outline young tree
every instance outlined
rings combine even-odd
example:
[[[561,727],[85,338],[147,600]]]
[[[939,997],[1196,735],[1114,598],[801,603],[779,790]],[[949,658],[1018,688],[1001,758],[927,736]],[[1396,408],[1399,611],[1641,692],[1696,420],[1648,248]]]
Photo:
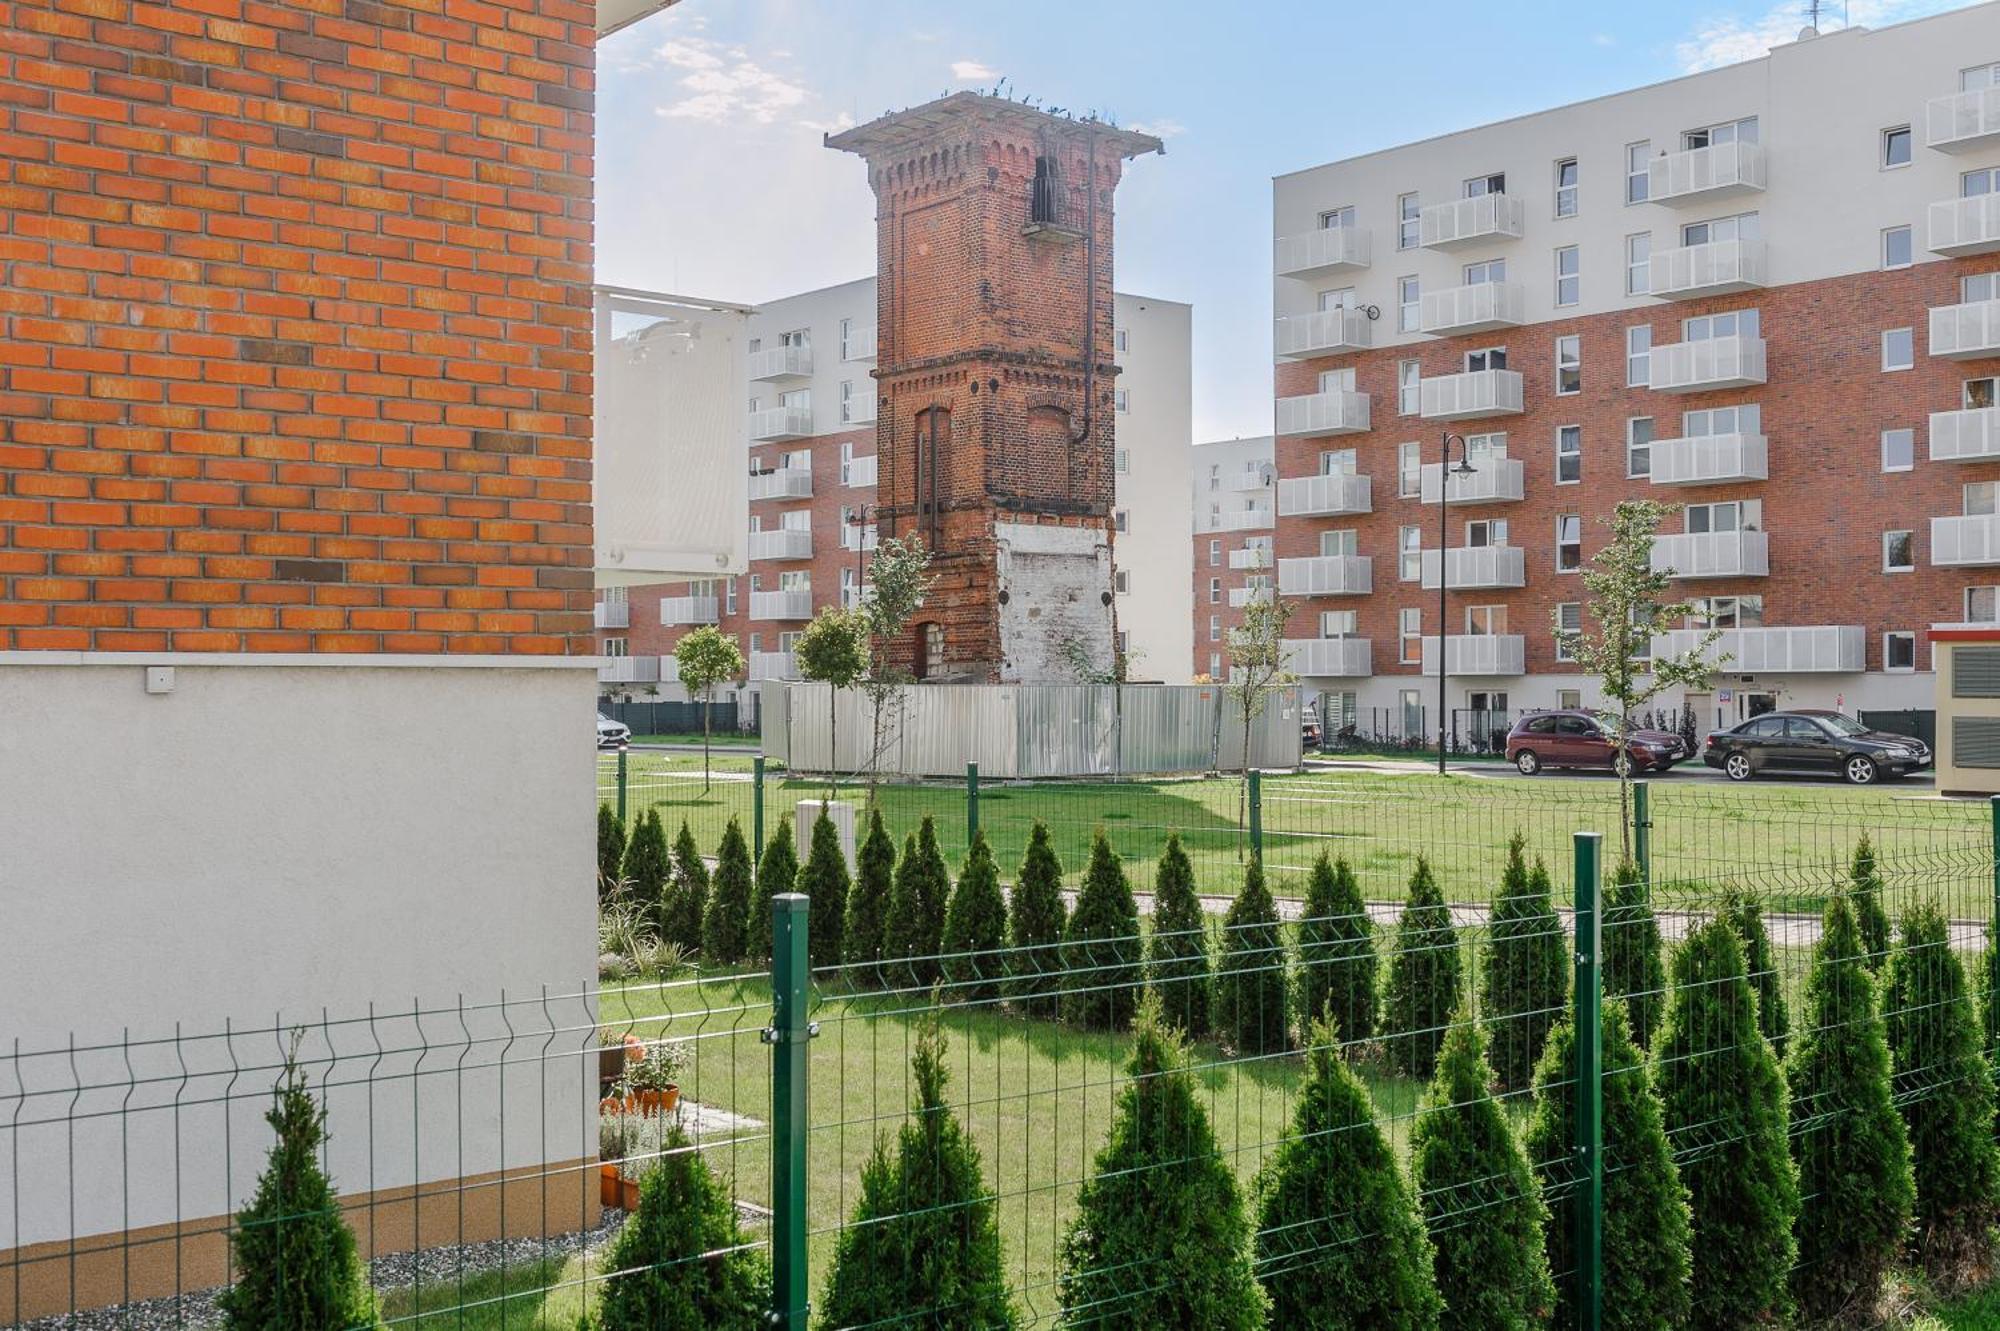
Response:
[[[1606,703],[1601,716],[1614,732],[1621,815],[1622,860],[1632,860],[1629,745],[1636,711],[1667,689],[1706,690],[1717,663],[1706,658],[1720,631],[1711,629],[1689,650],[1671,655],[1652,652],[1650,640],[1690,613],[1687,603],[1669,597],[1678,573],[1669,568],[1654,569],[1651,556],[1661,522],[1679,507],[1650,500],[1621,500],[1607,520],[1611,538],[1582,571],[1589,615],[1599,627],[1591,634],[1565,628],[1558,613],[1554,628],[1561,650],[1581,673],[1595,677]]]
[[[1367,912],[1354,873],[1345,858],[1333,862],[1322,852],[1311,868],[1298,934],[1297,1009],[1301,1022],[1330,1018],[1333,1025],[1351,1044],[1363,1044],[1375,1038],[1377,1020],[1379,959],[1375,947],[1373,922]]]
[[[849,898],[843,937],[843,958],[850,966],[863,968],[855,972],[856,977],[877,983],[884,982],[878,965],[886,958],[885,941],[893,889],[895,850],[878,809],[870,809],[868,831],[857,852],[855,884]]]
[[[1223,690],[1242,726],[1241,761],[1242,785],[1239,792],[1238,853],[1242,857],[1247,829],[1247,806],[1253,722],[1261,715],[1271,693],[1295,681],[1296,677],[1289,669],[1283,636],[1294,607],[1291,601],[1276,594],[1275,587],[1265,596],[1252,598],[1244,607],[1239,625],[1228,632],[1227,645],[1230,673]]]
[[[1238,1054],[1262,1054],[1283,1051],[1289,1044],[1289,1030],[1287,957],[1274,900],[1265,879],[1260,857],[1253,852],[1246,869],[1244,883],[1224,919],[1222,949],[1216,975],[1216,1020]]]
[[[1043,1019],[1057,1016],[1061,943],[1067,928],[1067,914],[1062,892],[1063,871],[1045,824],[1038,819],[1033,826],[1028,846],[1009,903],[1009,964],[1013,969],[1012,998],[1023,1014]]]
[[[609,805],[600,803],[598,810],[597,835],[597,858],[598,898],[600,906],[608,904],[618,891],[626,844],[626,834],[624,824]]]
[[[1248,1219],[1233,1171],[1220,1152],[1179,1037],[1160,1017],[1157,1000],[1149,996],[1139,1009],[1127,1081],[1119,1094],[1109,1135],[1076,1199],[1076,1210],[1062,1244],[1060,1285],[1063,1325],[1073,1327],[1200,1328],[1204,1331],[1263,1331],[1267,1303],[1250,1267]]]
[[[1909,1142],[1891,1096],[1889,1050],[1875,988],[1849,902],[1838,896],[1826,907],[1806,986],[1806,1021],[1786,1063],[1801,1205],[1796,1224],[1798,1263],[1793,1275],[1794,1296],[1802,1315],[1810,1321],[1875,1324],[1883,1280],[1909,1238],[1914,1189]]]
[[[1494,905],[1481,979],[1480,1002],[1499,1085],[1504,1092],[1528,1087],[1548,1036],[1568,997],[1569,939],[1552,903],[1552,888],[1546,867],[1538,857],[1530,871],[1524,861],[1525,837],[1518,832],[1510,839],[1499,895]]]
[[[1461,1008],[1444,1040],[1434,1077],[1412,1133],[1413,1173],[1434,1247],[1437,1286],[1452,1325],[1488,1331],[1527,1331],[1548,1326],[1556,1300],[1547,1260],[1544,1231],[1549,1219],[1537,1182],[1507,1116],[1490,1091],[1491,1074],[1479,1025]]]
[[[614,1274],[604,1283],[598,1321],[601,1331],[654,1331],[668,1327],[699,1327],[707,1331],[761,1331],[769,1305],[770,1273],[762,1245],[742,1230],[730,1194],[712,1174],[703,1155],[678,1123],[669,1123],[660,1156],[641,1179],[639,1207],[620,1230],[603,1267]]]
[[[1650,902],[1649,888],[1633,861],[1624,860],[1613,871],[1606,896],[1603,930],[1603,984],[1606,997],[1623,1000],[1635,1044],[1649,1050],[1666,1004],[1666,975],[1661,932]]]
[[[1367,1328],[1371,1331],[1437,1331],[1443,1306],[1435,1285],[1432,1245],[1393,1151],[1380,1129],[1366,1086],[1338,1055],[1340,1033],[1330,1020],[1320,1020],[1310,1027],[1306,1069],[1290,1128],[1257,1176],[1256,1270],[1270,1300],[1272,1328]]]
[[[1439,1049],[1462,996],[1462,958],[1451,914],[1426,860],[1419,855],[1410,881],[1408,899],[1399,921],[1391,949],[1383,1031],[1392,1065],[1405,1075],[1427,1080],[1434,1070]]]
[[[872,731],[868,764],[869,800],[874,801],[884,743],[884,709],[909,680],[908,674],[894,665],[889,656],[891,646],[901,638],[911,617],[920,609],[936,580],[930,573],[931,556],[919,535],[881,537],[870,560],[868,592],[860,604],[868,632],[868,668],[861,687],[871,703]]]
[[[1749,982],[1756,999],[1758,1027],[1771,1044],[1774,1055],[1781,1063],[1785,1057],[1790,1028],[1788,1008],[1770,939],[1762,918],[1760,898],[1750,893],[1732,892],[1724,901],[1720,916],[1736,934],[1742,949]]]
[[[703,919],[702,954],[710,967],[741,964],[752,952],[753,873],[748,846],[738,819],[731,817],[721,841],[710,894]]]
[[[1193,868],[1176,832],[1171,832],[1155,875],[1153,925],[1146,949],[1150,988],[1160,996],[1163,1018],[1190,1039],[1207,1035],[1210,1022],[1210,958],[1206,916],[1195,890]]]
[[[626,851],[624,874],[632,902],[657,926],[663,921],[665,889],[671,873],[669,850],[662,822],[656,808],[648,808],[636,821]]]
[[[1135,900],[1120,861],[1100,828],[1096,833],[1089,862],[1073,913],[1068,920],[1061,954],[1062,1018],[1078,1025],[1115,1030],[1124,1029],[1132,1019],[1142,980],[1139,924]]]
[[[757,862],[756,882],[759,895],[765,898],[797,890],[799,863],[790,818],[779,817],[775,834],[769,837]]]
[[[1855,847],[1850,866],[1848,894],[1854,913],[1863,954],[1869,969],[1878,976],[1890,960],[1891,926],[1882,902],[1884,885],[1870,837],[1863,831]]]
[[[953,1001],[986,1004],[998,1001],[1006,924],[1006,905],[1000,884],[998,870],[983,829],[975,834],[959,877],[949,897],[942,933],[942,949]]]
[[[710,738],[713,691],[719,683],[737,678],[746,669],[743,654],[735,638],[721,633],[714,625],[704,625],[693,630],[681,638],[674,650],[680,681],[692,697],[702,702],[704,794],[711,788]]]
[[[671,886],[662,923],[662,937],[690,951],[699,950],[709,888],[709,872],[685,818],[671,850]]]
[[[1603,1303],[1605,1331],[1673,1331],[1686,1325],[1691,1310],[1691,1224],[1688,1201],[1664,1128],[1663,1111],[1646,1058],[1632,1039],[1624,1005],[1613,1003],[1604,1007],[1601,1043],[1602,1128],[1607,1167],[1604,1180]],[[1567,1017],[1553,1029],[1535,1075],[1533,1112],[1523,1142],[1546,1191],[1576,1177],[1569,1163],[1575,1143],[1576,1049],[1574,1024]],[[1574,1268],[1574,1200],[1553,1208],[1546,1235],[1549,1267],[1558,1277],[1556,1327],[1574,1326],[1573,1281],[1560,1277]]]
[[[943,946],[944,921],[951,881],[938,843],[934,818],[926,814],[916,835],[908,838],[894,876],[886,940],[886,955],[902,963],[897,972],[898,982],[927,988],[940,978],[938,958]]]
[[[1745,1327],[1785,1326],[1792,1309],[1788,1278],[1797,1253],[1792,1224],[1799,1208],[1798,1181],[1789,1151],[1786,1083],[1767,1041],[1757,1027],[1756,1001],[1746,976],[1740,942],[1729,924],[1719,919],[1696,926],[1673,956],[1673,989],[1654,1053],[1669,1140],[1703,1147],[1681,1169],[1690,1200],[1692,1250],[1701,1255],[1701,1275],[1695,1289],[1689,1331],[1741,1331]]]
[[[851,880],[838,832],[823,805],[811,832],[807,860],[796,876],[797,889],[810,897],[808,920],[810,965],[817,967],[838,965],[842,956],[842,935]]]
[[[828,801],[833,800],[838,769],[837,718],[840,691],[856,684],[868,666],[868,621],[862,613],[827,606],[801,632],[794,647],[796,665],[801,678],[829,685]]]

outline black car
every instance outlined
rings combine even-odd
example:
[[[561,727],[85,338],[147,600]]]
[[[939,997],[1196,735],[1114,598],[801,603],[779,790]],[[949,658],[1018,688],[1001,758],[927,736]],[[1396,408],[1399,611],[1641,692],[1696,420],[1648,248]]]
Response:
[[[1709,736],[1702,761],[1721,770],[1732,780],[1743,781],[1764,773],[1838,773],[1852,784],[1869,784],[1883,776],[1898,777],[1929,767],[1933,758],[1927,744],[1913,737],[1871,730],[1843,713],[1829,710],[1803,709],[1767,713]]]

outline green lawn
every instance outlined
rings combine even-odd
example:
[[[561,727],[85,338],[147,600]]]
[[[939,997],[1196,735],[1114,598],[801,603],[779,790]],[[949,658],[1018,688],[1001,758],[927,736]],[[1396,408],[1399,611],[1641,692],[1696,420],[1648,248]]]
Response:
[[[755,750],[761,745],[761,736],[733,730],[714,732],[708,739],[712,747]],[[698,732],[639,735],[633,736],[633,744],[703,744],[703,735]]]

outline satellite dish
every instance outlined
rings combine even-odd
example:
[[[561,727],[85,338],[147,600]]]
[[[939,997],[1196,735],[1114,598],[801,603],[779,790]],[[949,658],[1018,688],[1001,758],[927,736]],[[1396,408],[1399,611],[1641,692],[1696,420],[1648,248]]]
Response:
[[[1817,37],[1819,34],[1818,30],[1815,26],[1807,25],[1801,29],[1798,35],[1798,40],[1803,41]]]

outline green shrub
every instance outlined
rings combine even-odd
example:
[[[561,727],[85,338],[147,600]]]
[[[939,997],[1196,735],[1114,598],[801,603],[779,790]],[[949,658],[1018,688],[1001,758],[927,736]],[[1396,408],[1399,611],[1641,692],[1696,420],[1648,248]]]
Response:
[[[678,1124],[667,1127],[660,1156],[641,1178],[638,1210],[624,1223],[604,1262],[604,1270],[617,1273],[605,1280],[598,1319],[601,1331],[655,1331],[670,1327],[699,1327],[707,1331],[761,1331],[768,1310],[770,1274],[762,1246],[741,1229],[730,1195],[711,1172],[703,1156]]]
[[[1067,910],[1062,893],[1062,867],[1054,850],[1046,824],[1037,819],[1009,902],[1009,965],[1013,973],[1009,994],[1024,1014],[1049,1020],[1057,1016],[1061,943],[1067,927]]]
[[[1752,894],[1733,892],[1725,900],[1721,916],[1735,932],[1743,951],[1743,959],[1756,1001],[1758,1027],[1772,1046],[1774,1056],[1782,1062],[1786,1053],[1790,1027],[1788,1006],[1783,991],[1783,977],[1779,974],[1771,942],[1762,917],[1760,899]]]
[[[1239,1054],[1265,1054],[1284,1050],[1289,1045],[1289,986],[1286,952],[1274,900],[1266,882],[1259,854],[1253,851],[1246,867],[1244,883],[1224,919],[1221,953],[1216,972],[1215,1022]]]
[[[1870,971],[1878,975],[1888,962],[1891,948],[1891,925],[1883,904],[1883,881],[1869,835],[1863,832],[1852,854],[1847,893],[1855,917],[1862,954]]]
[[[1391,1062],[1403,1074],[1427,1080],[1434,1070],[1446,1030],[1462,999],[1462,960],[1453,921],[1427,861],[1419,855],[1410,880],[1408,898],[1397,927],[1391,950],[1383,1029]]]
[[[1984,981],[1981,996],[1981,1012],[1985,1047],[1988,1051],[1990,1060],[2000,1060],[2000,945],[1996,945],[1995,936],[1996,927],[2000,927],[2000,921],[1991,921],[1985,932],[1986,942],[1980,961],[1980,973]]]
[[[1673,1331],[1686,1325],[1690,1313],[1691,1227],[1688,1200],[1665,1133],[1662,1108],[1649,1066],[1631,1037],[1625,1006],[1606,1004],[1601,1031],[1602,1130],[1606,1165],[1603,1198],[1603,1310],[1605,1331]],[[1570,1162],[1575,1138],[1576,1048],[1574,1025],[1567,1018],[1554,1028],[1536,1072],[1533,1111],[1523,1143],[1546,1191],[1575,1178]],[[1576,1194],[1561,1203],[1552,1202],[1546,1242],[1550,1269],[1556,1279],[1558,1328],[1574,1326],[1574,1218]]]
[[[756,881],[758,896],[767,899],[778,894],[796,891],[800,865],[790,819],[781,817],[775,834],[768,839],[757,860]]]
[[[1806,982],[1806,1021],[1786,1063],[1801,1205],[1796,1224],[1799,1263],[1792,1278],[1797,1305],[1807,1320],[1875,1324],[1882,1282],[1909,1237],[1913,1195],[1910,1148],[1902,1120],[1892,1101],[1890,1060],[1884,1024],[1854,915],[1847,898],[1837,897],[1827,906]]]
[[[1488,1331],[1522,1331],[1549,1326],[1556,1295],[1547,1263],[1544,1231],[1549,1218],[1537,1182],[1507,1116],[1490,1091],[1492,1076],[1481,1029],[1462,1008],[1450,1026],[1437,1060],[1436,1071],[1412,1132],[1413,1174],[1435,1250],[1436,1283],[1451,1325]]]
[[[1149,986],[1160,996],[1163,1019],[1190,1038],[1199,1038],[1209,1033],[1211,969],[1206,915],[1195,889],[1193,868],[1176,832],[1171,832],[1154,879],[1154,914],[1146,951]]]
[[[673,844],[671,856],[671,877],[661,929],[663,939],[690,952],[699,950],[711,876],[685,819]]]
[[[626,843],[626,832],[623,822],[609,804],[599,803],[597,825],[597,892],[600,906],[607,904],[616,894],[621,875]]]
[[[1639,1048],[1650,1048],[1667,1002],[1666,977],[1661,933],[1651,905],[1649,888],[1635,864],[1627,859],[1614,868],[1606,894],[1603,927],[1603,981],[1605,997],[1622,1000],[1626,1008],[1632,1036]]]
[[[879,808],[870,811],[868,830],[857,851],[856,876],[849,898],[843,934],[843,960],[852,966],[865,968],[851,973],[854,979],[866,982],[883,982],[877,964],[885,958],[885,941],[893,888],[895,847],[884,827]]]
[[[1068,920],[1061,955],[1061,1011],[1064,1019],[1082,1026],[1118,1030],[1130,1024],[1143,978],[1136,904],[1119,857],[1112,851],[1101,828],[1095,835],[1090,859],[1073,913]]]
[[[797,890],[810,898],[808,917],[808,944],[810,964],[815,967],[838,966],[842,955],[842,938],[850,878],[838,831],[823,805],[811,832],[807,860],[796,876]]]
[[[912,1068],[917,1095],[916,1118],[900,1127],[894,1158],[880,1137],[862,1171],[859,1197],[849,1223],[840,1232],[818,1312],[818,1324],[827,1327],[921,1326],[939,1331],[1006,1331],[1018,1324],[1007,1286],[995,1200],[985,1184],[979,1151],[945,1103],[945,1041],[934,1022],[919,1032]]]
[[[1076,1210],[1062,1243],[1060,1291],[1064,1327],[1149,1328],[1200,1328],[1204,1331],[1263,1331],[1267,1308],[1248,1256],[1248,1220],[1232,1169],[1220,1152],[1178,1036],[1160,1017],[1157,1000],[1149,997],[1139,1010],[1127,1082],[1119,1094],[1109,1135],[1076,1199]]]
[[[934,985],[940,977],[938,957],[943,945],[944,920],[951,881],[937,840],[934,819],[926,814],[916,835],[908,838],[894,877],[886,942],[887,953],[902,964],[897,971],[897,982],[923,987]]]
[[[998,870],[983,829],[975,833],[963,869],[948,901],[942,943],[947,978],[952,984],[949,998],[954,1002],[993,1003],[999,998],[1006,925],[1006,905],[1000,884]]]
[[[1678,1148],[1694,1151],[1681,1170],[1690,1201],[1693,1250],[1700,1260],[1690,1331],[1740,1331],[1744,1328],[1784,1324],[1792,1309],[1787,1279],[1796,1255],[1793,1224],[1799,1205],[1797,1181],[1788,1146],[1786,1085],[1770,1046],[1757,1027],[1756,1000],[1746,977],[1741,944],[1729,923],[1718,919],[1695,927],[1673,957],[1673,987],[1655,1053],[1667,1132]]]
[[[292,1331],[304,1327],[347,1329],[380,1325],[352,1234],[344,1219],[338,1195],[321,1166],[321,1146],[327,1139],[324,1110],[311,1095],[305,1073],[297,1062],[295,1041],[266,1119],[276,1135],[252,1199],[237,1215],[231,1241],[237,1280],[217,1298],[228,1331]]]
[[[1324,1019],[1310,1026],[1306,1068],[1289,1131],[1257,1175],[1256,1270],[1270,1299],[1272,1328],[1348,1327],[1382,1331],[1436,1331],[1443,1305],[1435,1286],[1431,1243],[1394,1153],[1380,1128],[1366,1087],[1338,1055],[1340,1031]]]
[[[755,923],[751,918],[754,889],[749,850],[738,818],[731,817],[718,850],[718,859],[703,923],[702,952],[709,966],[736,965],[765,949],[753,942]]]
[[[1298,936],[1297,1011],[1302,1024],[1328,1016],[1350,1046],[1370,1042],[1376,1035],[1379,961],[1374,940],[1374,928],[1353,873],[1345,858],[1332,862],[1322,853],[1311,868]]]
[[[1979,1023],[1960,962],[1951,949],[1948,919],[1934,903],[1919,903],[1903,916],[1900,939],[1891,959],[1886,1003],[1887,1033],[1896,1079],[1896,1089],[1912,1153],[1914,1184],[1915,1254],[1934,1284],[1952,1290],[1989,1277],[1994,1259],[1993,1231],[2000,1222],[2000,1164],[1992,1134],[1995,1111],[1994,1087],[1982,1049]]]
[[[665,907],[664,895],[671,871],[668,844],[657,809],[650,808],[636,819],[627,846],[623,872],[629,901],[655,925],[661,921]]]
[[[1531,871],[1524,862],[1525,837],[1518,832],[1510,840],[1500,891],[1492,911],[1480,987],[1481,1019],[1486,1023],[1491,1061],[1503,1092],[1528,1087],[1550,1032],[1568,996],[1569,938],[1553,906],[1549,874],[1538,857]]]

